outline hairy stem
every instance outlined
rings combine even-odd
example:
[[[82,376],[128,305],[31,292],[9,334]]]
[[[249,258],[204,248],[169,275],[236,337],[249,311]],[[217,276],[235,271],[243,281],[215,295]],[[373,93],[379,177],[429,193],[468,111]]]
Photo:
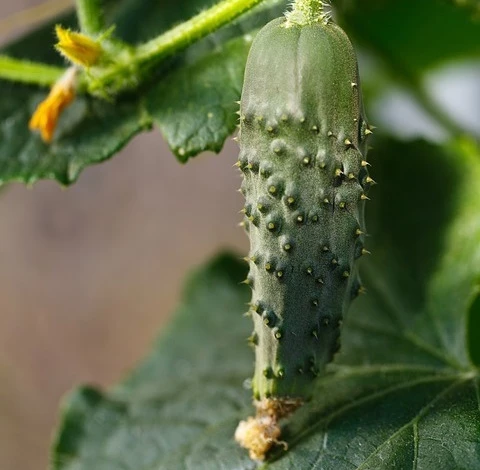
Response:
[[[262,2],[264,0],[224,0],[219,3],[191,18],[150,41],[133,48],[125,46],[123,50],[116,50],[114,63],[104,68],[97,68],[94,80],[85,79],[89,85],[85,87],[90,93],[102,96],[113,96],[127,89],[134,88],[144,79],[144,75],[154,66],[167,57],[184,49],[195,42],[234,20],[239,16]],[[4,57],[0,63],[0,78],[41,85],[52,85],[64,70],[42,64],[37,64]],[[77,0],[77,4],[79,19],[83,31],[92,34],[97,33],[104,27],[98,7],[99,0]]]
[[[219,3],[193,17],[189,20],[173,28],[156,38],[138,47],[136,56],[139,62],[156,62],[188,46],[232,21],[243,13],[247,11],[263,1],[264,0],[224,0]]]
[[[94,80],[89,83],[89,93],[110,96],[134,87],[147,76],[152,68],[166,58],[178,52],[232,21],[239,16],[263,1],[264,0],[224,0],[186,21],[176,26],[154,39],[131,49],[130,53],[121,56],[119,61],[111,66],[106,68],[98,73]]]
[[[0,78],[20,82],[45,86],[48,86],[54,84],[60,76],[64,73],[65,69],[60,67],[53,66],[45,64],[22,60],[0,55]]]
[[[79,24],[82,32],[89,35],[95,35],[101,32],[104,28],[104,21],[103,12],[100,4],[100,0],[76,0],[76,8]]]
[[[325,15],[324,10],[324,0],[295,0],[292,5],[292,10],[285,15],[289,25],[298,25],[302,26],[317,23],[323,20]]]

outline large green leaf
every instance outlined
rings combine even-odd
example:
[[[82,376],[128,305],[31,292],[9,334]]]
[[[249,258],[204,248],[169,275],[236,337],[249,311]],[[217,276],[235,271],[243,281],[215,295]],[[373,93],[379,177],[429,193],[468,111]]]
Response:
[[[479,372],[469,359],[467,335],[472,343],[479,343],[479,332],[468,334],[469,315],[478,315],[478,307],[470,309],[478,287],[480,268],[480,159],[476,147],[468,142],[456,142],[446,151],[423,142],[403,144],[390,141],[379,143],[373,157],[373,175],[380,182],[367,209],[373,256],[361,266],[368,294],[353,303],[343,330],[343,348],[326,375],[318,381],[314,398],[285,423],[284,436],[291,446],[286,453],[280,448],[264,466],[273,470],[419,469],[425,470],[480,469],[480,445]],[[252,412],[247,378],[253,371],[253,355],[245,343],[251,321],[242,316],[250,294],[239,282],[247,270],[235,259],[224,254],[196,272],[187,285],[181,305],[170,327],[163,332],[150,357],[122,384],[108,394],[89,387],[76,390],[64,403],[61,423],[52,452],[53,470],[111,470],[252,469],[257,467],[232,438],[237,421]]]

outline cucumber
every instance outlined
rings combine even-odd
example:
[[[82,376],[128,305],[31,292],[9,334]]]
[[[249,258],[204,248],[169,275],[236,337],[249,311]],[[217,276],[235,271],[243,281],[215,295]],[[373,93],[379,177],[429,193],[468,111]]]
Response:
[[[372,133],[367,123],[363,108],[356,56],[347,35],[324,14],[297,23],[298,12],[294,11],[291,15],[275,19],[260,30],[253,43],[247,61],[240,105],[239,156],[237,164],[244,176],[241,190],[245,197],[244,224],[250,238],[249,275],[245,282],[252,287],[251,313],[255,327],[250,340],[254,347],[256,357],[252,391],[257,404],[257,418],[274,417],[270,425],[311,397],[313,382],[338,350],[342,320],[351,302],[362,289],[356,261],[367,252],[364,246],[364,207],[369,187],[374,183],[368,173],[366,157],[368,135]],[[237,431],[237,440],[250,449],[252,458],[262,458],[264,451],[256,452],[242,441],[246,423],[242,422]],[[279,431],[276,427],[269,442],[278,442]],[[252,426],[260,426],[258,419]]]

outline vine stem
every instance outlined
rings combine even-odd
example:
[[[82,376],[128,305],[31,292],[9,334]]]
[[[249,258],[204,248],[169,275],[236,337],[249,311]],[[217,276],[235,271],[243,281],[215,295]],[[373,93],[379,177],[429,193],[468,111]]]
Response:
[[[137,84],[144,77],[138,76],[132,77],[132,72],[139,75],[169,56],[184,49],[190,45],[227,24],[262,2],[264,0],[223,0],[157,37],[143,44],[133,47],[127,46],[124,54],[118,53],[119,61],[105,68],[98,68],[94,81],[90,83],[88,88],[90,92],[102,95],[102,90],[108,90],[108,95],[114,95]],[[42,85],[52,85],[64,70],[44,64],[36,63],[0,56],[0,78],[21,82]],[[98,0],[77,0],[79,19],[83,29],[90,31],[99,29],[103,22],[96,23],[92,17],[96,15]]]
[[[136,58],[140,63],[155,62],[186,47],[225,25],[263,1],[264,0],[224,0],[217,4],[193,17],[189,20],[173,28],[156,38],[138,47],[136,51]]]
[[[76,11],[81,31],[88,35],[96,35],[105,29],[103,12],[99,0],[76,0]]]

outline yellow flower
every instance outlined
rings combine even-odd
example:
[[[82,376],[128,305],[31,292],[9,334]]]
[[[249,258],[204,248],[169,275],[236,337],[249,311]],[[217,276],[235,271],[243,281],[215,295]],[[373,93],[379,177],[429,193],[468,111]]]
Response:
[[[53,85],[47,98],[40,103],[29,121],[29,128],[32,130],[39,130],[43,141],[49,143],[52,139],[59,117],[65,107],[69,105],[75,97],[76,85],[76,77],[77,69],[71,66],[60,79]]]
[[[73,63],[85,67],[91,67],[97,63],[103,51],[100,43],[85,35],[80,33],[73,32],[63,28],[59,24],[56,27],[56,34],[59,41],[56,45],[57,50]]]

